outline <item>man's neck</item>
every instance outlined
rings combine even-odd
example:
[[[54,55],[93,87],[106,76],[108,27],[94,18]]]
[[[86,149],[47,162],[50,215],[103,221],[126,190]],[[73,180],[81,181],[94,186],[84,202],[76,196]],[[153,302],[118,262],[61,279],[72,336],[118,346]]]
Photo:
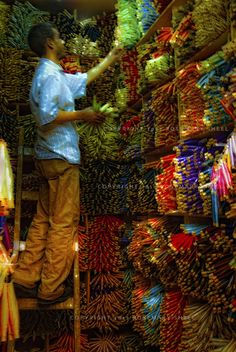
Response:
[[[45,58],[49,60],[50,60],[58,65],[60,65],[60,62],[56,55],[53,53],[47,53],[41,58]]]

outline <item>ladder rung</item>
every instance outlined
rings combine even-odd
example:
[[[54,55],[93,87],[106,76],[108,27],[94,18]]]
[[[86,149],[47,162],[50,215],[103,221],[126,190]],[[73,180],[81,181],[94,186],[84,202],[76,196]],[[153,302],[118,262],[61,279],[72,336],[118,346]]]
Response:
[[[34,149],[33,148],[25,147],[24,148],[24,156],[34,156]]]
[[[73,296],[65,301],[57,304],[47,305],[39,305],[37,299],[25,298],[21,298],[17,299],[18,303],[18,306],[20,310],[65,310],[70,310],[74,309],[74,303]]]
[[[37,201],[38,199],[38,192],[36,191],[22,191],[22,200]]]

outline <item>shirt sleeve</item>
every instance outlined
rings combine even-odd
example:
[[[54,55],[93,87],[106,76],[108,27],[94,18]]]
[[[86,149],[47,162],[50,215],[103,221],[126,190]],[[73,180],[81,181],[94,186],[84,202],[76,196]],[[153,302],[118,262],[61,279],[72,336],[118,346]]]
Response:
[[[69,74],[65,73],[65,77],[67,81],[67,83],[73,95],[73,98],[76,99],[82,97],[86,95],[87,76],[87,73],[81,73],[79,72],[75,74]]]
[[[42,84],[42,86],[40,90],[39,103],[39,116],[37,116],[38,120],[38,124],[41,126],[49,123],[55,120],[58,114],[59,108],[59,98],[61,93],[60,86],[60,81],[59,77],[55,76],[48,76]]]

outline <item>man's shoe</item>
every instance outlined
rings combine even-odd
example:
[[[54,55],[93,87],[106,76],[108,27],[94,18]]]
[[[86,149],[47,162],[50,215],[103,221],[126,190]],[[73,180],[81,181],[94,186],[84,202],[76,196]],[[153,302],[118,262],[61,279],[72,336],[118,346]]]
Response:
[[[51,305],[63,302],[70,298],[71,297],[73,297],[73,290],[72,288],[67,286],[64,291],[62,295],[52,300],[48,300],[40,298],[38,298],[38,301],[39,305]]]
[[[17,283],[13,282],[15,293],[17,298],[36,298],[37,296],[37,289],[36,285],[34,288],[28,288]]]

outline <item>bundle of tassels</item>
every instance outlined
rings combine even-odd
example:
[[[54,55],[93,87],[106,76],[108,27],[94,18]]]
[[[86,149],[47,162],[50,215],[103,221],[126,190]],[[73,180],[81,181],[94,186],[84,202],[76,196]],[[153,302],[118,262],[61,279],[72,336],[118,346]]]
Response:
[[[174,179],[173,183],[175,187],[176,191],[176,197],[179,211],[183,212],[199,214],[203,211],[202,199],[201,199],[198,187],[198,177],[201,170],[204,159],[205,145],[200,142],[202,141],[194,140],[186,140],[179,145],[174,148],[178,156],[174,159],[175,167]]]
[[[114,161],[97,161],[88,164],[83,168],[81,168],[81,205],[83,213],[94,214],[98,215],[101,214],[122,214],[127,211],[127,182],[131,175],[130,164],[128,163],[124,164],[120,164]]]
[[[155,148],[155,113],[152,109],[151,105],[152,103],[152,99],[151,99],[146,102],[144,102],[141,113],[143,117],[142,119],[141,126],[141,148],[143,152],[146,152]]]
[[[122,159],[128,161],[141,158],[141,116],[137,115],[133,115],[132,117],[122,123],[120,129],[121,138],[120,145],[122,155]]]
[[[140,275],[136,275],[134,279],[135,281],[135,287],[133,291],[132,302],[133,321],[135,330],[142,334],[145,345],[154,346],[158,346],[159,344],[160,321],[160,317],[161,305],[163,299],[164,293],[164,288],[160,285],[153,286],[149,280],[144,280]]]
[[[178,72],[176,78],[175,82],[180,93],[181,102],[183,106],[183,111],[180,117],[180,137],[182,138],[194,133],[198,133],[204,130],[204,125],[203,120],[205,105],[202,93],[200,89],[196,85],[200,77],[200,75],[197,69],[197,64],[193,63],[195,64],[190,64],[183,69]]]
[[[0,45],[1,47],[5,47],[7,44],[7,35],[6,37],[7,28],[9,20],[11,9],[10,5],[9,5],[2,1],[0,1],[0,14],[1,12],[0,21]]]
[[[173,12],[172,25],[173,23],[174,32],[171,39],[171,43],[175,48],[175,53],[177,60],[178,64],[181,64],[190,58],[194,54],[196,50],[195,43],[195,27],[193,19],[192,12],[194,5],[193,1],[187,1],[184,5],[179,7],[177,10]]]
[[[137,0],[137,17],[139,21],[139,27],[141,31],[142,34],[144,34],[151,26],[154,23],[157,18],[159,14],[157,13],[156,9],[152,0]]]
[[[1,78],[2,82],[0,90],[1,99],[0,100],[0,106],[1,110],[7,114],[17,114],[15,109],[11,112],[9,108],[9,103],[19,101],[21,69],[19,63],[21,59],[22,55],[20,50],[9,48],[6,49],[0,48],[0,62],[1,60],[0,70]]]
[[[183,322],[184,310],[187,302],[186,298],[182,295],[181,291],[176,290],[172,291],[166,292],[161,306],[161,316],[160,339],[160,351],[163,352],[171,351],[174,352],[178,352],[178,346],[181,340],[183,326]]]
[[[223,60],[220,60],[215,68],[200,78],[197,84],[201,89],[205,102],[205,110],[203,120],[207,128],[212,127],[225,125],[229,124],[232,120],[230,116],[225,112],[222,106],[222,100],[223,96],[222,92],[225,85],[225,80],[227,73],[231,70],[232,64],[228,63]]]
[[[158,12],[161,13],[168,5],[171,1],[172,0],[153,0],[154,5]]]
[[[130,334],[125,333],[127,334],[122,335],[119,337],[120,343],[120,345],[119,352],[127,352],[131,351],[134,352],[138,352],[143,351],[143,342],[140,336],[139,335],[134,333],[135,332],[130,332]]]
[[[173,74],[174,68],[174,60],[173,51],[170,42],[172,34],[172,29],[168,27],[164,27],[159,33],[155,40],[156,42],[156,47],[154,51],[150,53],[150,57],[147,61],[145,67],[145,76],[149,83],[162,83],[169,80],[171,75]]]
[[[157,207],[155,196],[155,184],[156,170],[151,168],[143,168],[139,161],[132,167],[132,172],[131,176],[128,181],[127,188],[127,206],[131,213],[145,213],[155,211]]]
[[[207,1],[197,0],[193,11],[193,17],[196,28],[196,47],[200,48],[206,45],[219,36],[226,30],[228,26],[227,17],[227,7],[224,0],[212,0],[211,2]]]
[[[151,108],[155,115],[155,146],[158,147],[165,145],[169,145],[177,142],[178,138],[178,120],[177,99],[176,88],[174,82],[170,82],[152,91],[152,95]]]
[[[7,34],[8,44],[11,47],[21,49],[28,49],[27,38],[28,33],[30,29],[33,25],[41,22],[48,21],[49,17],[49,13],[38,9],[31,4],[31,3],[27,1],[23,3],[16,0],[12,6],[11,15],[9,21]]]
[[[91,41],[88,37],[84,37],[80,34],[78,35],[74,35],[73,38],[72,38],[67,41],[66,46],[68,50],[71,54],[76,54],[82,56],[101,57],[101,50],[99,50],[97,42],[95,42]]]
[[[97,103],[95,97],[93,100],[93,110],[103,114],[106,116],[105,120],[102,124],[96,125],[92,124],[84,123],[77,124],[77,130],[81,140],[81,148],[83,152],[85,160],[107,159],[108,160],[110,159],[117,160],[118,156],[118,144],[117,144],[119,137],[118,125],[115,119],[117,116],[117,112],[115,108],[111,107],[109,103],[104,105]]]
[[[211,184],[212,204],[213,218],[215,225],[219,225],[219,213],[220,209],[219,206],[219,202],[222,201],[229,200],[231,196],[231,191],[233,195],[234,183],[233,171],[235,168],[236,146],[236,134],[234,131],[228,139],[220,160],[214,164],[211,175]],[[234,209],[235,209],[234,203],[232,200],[231,210],[227,213],[230,218],[235,213]]]
[[[111,333],[109,334],[97,334],[97,336],[90,339],[89,346],[89,351],[92,352],[118,352],[119,350],[119,342],[118,338]]]
[[[85,325],[87,329],[92,329],[96,328],[102,331],[107,331],[118,330],[119,327],[127,323],[127,317],[126,319],[127,309],[127,305],[124,291],[120,289],[111,291],[107,289],[103,291],[103,293],[98,295],[91,300],[86,310],[85,321]]]
[[[97,40],[99,50],[101,51],[102,55],[102,57],[105,57],[110,50],[114,47],[115,35],[115,30],[117,26],[117,21],[119,21],[115,12],[114,13],[108,12],[103,13],[103,14],[96,17],[97,23],[97,28],[100,34]]]
[[[130,50],[126,52],[126,54],[122,56],[121,63],[121,67],[123,79],[123,85],[127,90],[127,104],[131,104],[138,100],[140,96],[138,92],[140,76],[137,64],[137,51],[135,50]]]
[[[165,213],[173,211],[177,209],[176,196],[176,192],[173,184],[175,168],[173,161],[176,155],[172,153],[172,155],[165,156],[161,158],[161,165],[162,171],[156,178],[156,198],[158,206],[158,211],[161,213],[165,214]]]
[[[94,218],[94,221],[90,225],[89,231],[91,240],[89,252],[89,268],[99,273],[104,271],[107,272],[116,272],[117,268],[120,264],[119,244],[118,231],[122,225],[123,221],[113,216],[99,216]]]
[[[65,10],[61,11],[54,15],[51,16],[51,21],[55,24],[58,29],[63,40],[67,41],[66,42],[76,36],[80,31],[80,26],[73,15],[69,11]]]
[[[116,32],[116,37],[119,43],[121,43],[124,47],[128,49],[132,49],[137,43],[141,36],[141,32],[140,32],[138,20],[136,15],[137,11],[137,7],[136,0],[118,0],[116,7],[117,8],[117,12],[118,26]]]
[[[49,351],[52,352],[73,352],[75,347],[74,339],[74,335],[71,333],[65,333],[59,337],[56,342],[55,342],[49,346]],[[83,334],[81,335],[80,336],[80,348],[81,352],[88,352],[89,350],[88,336]]]

